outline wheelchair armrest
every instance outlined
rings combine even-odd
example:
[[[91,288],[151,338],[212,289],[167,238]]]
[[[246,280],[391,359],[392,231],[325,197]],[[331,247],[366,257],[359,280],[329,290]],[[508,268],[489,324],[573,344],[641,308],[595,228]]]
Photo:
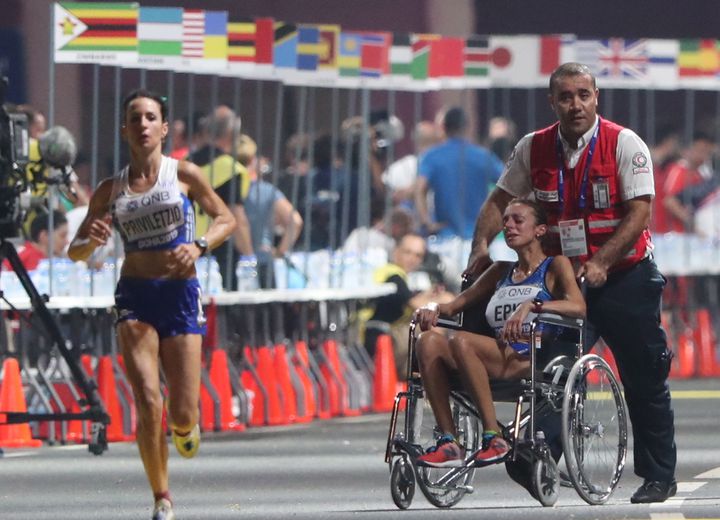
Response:
[[[463,325],[463,313],[457,314],[457,321],[451,317],[439,317],[437,322],[437,326],[454,330],[461,330]]]
[[[537,324],[549,324],[578,330],[582,330],[584,324],[584,320],[580,318],[573,318],[554,313],[545,312],[538,315],[535,319]]]

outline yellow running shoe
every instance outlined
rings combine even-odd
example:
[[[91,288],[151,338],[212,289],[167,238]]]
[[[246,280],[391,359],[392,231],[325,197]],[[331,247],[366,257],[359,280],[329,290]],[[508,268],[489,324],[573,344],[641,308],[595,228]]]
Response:
[[[195,456],[199,448],[200,442],[200,431],[199,426],[197,423],[191,431],[184,435],[179,435],[173,429],[172,434],[172,439],[178,453],[185,458],[191,458]]]

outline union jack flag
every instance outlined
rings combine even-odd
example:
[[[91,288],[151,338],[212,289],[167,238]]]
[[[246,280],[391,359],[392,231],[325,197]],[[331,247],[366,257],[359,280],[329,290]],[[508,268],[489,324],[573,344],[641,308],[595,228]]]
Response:
[[[641,79],[646,77],[650,60],[645,39],[631,39],[611,38],[602,40],[578,40],[576,44],[577,60],[588,65],[595,75],[599,77],[624,78],[632,78]]]

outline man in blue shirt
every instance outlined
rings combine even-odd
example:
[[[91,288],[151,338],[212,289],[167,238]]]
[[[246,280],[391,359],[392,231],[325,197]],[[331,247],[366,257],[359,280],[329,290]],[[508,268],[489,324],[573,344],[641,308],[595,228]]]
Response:
[[[467,116],[461,107],[453,107],[446,112],[443,123],[447,138],[445,142],[429,149],[421,159],[415,189],[416,208],[421,222],[429,234],[436,234],[444,238],[458,236],[464,239],[471,239],[477,214],[488,194],[488,185],[497,181],[503,169],[503,165],[499,158],[489,151],[468,141],[464,136],[467,126]],[[427,201],[428,189],[434,192],[434,219],[430,218]]]

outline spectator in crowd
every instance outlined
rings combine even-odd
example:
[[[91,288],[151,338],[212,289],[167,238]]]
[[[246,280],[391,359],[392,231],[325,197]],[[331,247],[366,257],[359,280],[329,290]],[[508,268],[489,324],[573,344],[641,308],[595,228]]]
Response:
[[[397,289],[394,293],[377,299],[371,315],[365,325],[365,345],[370,355],[374,355],[378,336],[382,334],[391,334],[393,339],[396,367],[400,379],[406,379],[407,339],[407,332],[413,310],[432,301],[445,303],[452,299],[452,295],[440,287],[436,287],[420,292],[413,292],[408,285],[408,275],[420,268],[427,251],[425,239],[418,235],[410,233],[399,239],[389,263],[377,269],[373,276],[377,283],[391,283],[396,285]]]
[[[228,106],[220,105],[208,116],[206,125],[209,142],[189,156],[189,160],[199,166],[215,191],[230,209],[237,223],[231,239],[218,246],[212,253],[219,263],[225,290],[233,290],[235,283],[235,267],[232,261],[234,254],[233,248],[242,255],[249,255],[253,253],[249,224],[243,205],[250,183],[247,171],[237,160],[234,149],[236,136],[240,133],[240,120]],[[209,226],[209,218],[200,207],[196,205],[196,235],[203,235]]]
[[[711,160],[716,148],[715,144],[710,136],[702,132],[696,132],[693,137],[692,143],[683,151],[682,158],[668,166],[663,185],[662,199],[674,196],[690,186],[698,184],[712,177],[712,171]],[[666,211],[666,206],[663,201],[662,206],[657,206],[658,214],[655,219],[656,231],[662,233],[671,231],[682,232],[685,228],[684,223]]]
[[[647,146],[633,131],[598,116],[599,93],[595,78],[586,65],[566,62],[552,73],[549,84],[549,101],[558,121],[554,125],[528,134],[519,141],[497,186],[483,206],[478,217],[468,271],[477,275],[490,264],[488,246],[502,228],[504,212],[512,198],[535,195],[548,214],[548,234],[542,246],[547,255],[556,255],[561,252],[574,263],[576,277],[584,276],[588,286],[586,295],[588,329],[585,346],[591,347],[601,336],[613,352],[623,385],[633,430],[635,471],[645,481],[630,499],[634,503],[663,502],[677,493],[674,417],[667,380],[672,354],[668,349],[666,335],[660,325],[661,298],[665,282],[652,257],[652,243],[648,228],[654,191],[653,172]]]
[[[675,195],[667,196],[664,201],[665,208],[672,217],[683,224],[685,230],[690,233],[695,233],[701,236],[720,239],[720,174],[715,173],[712,177],[697,184],[691,185]]]
[[[28,133],[30,138],[37,139],[46,131],[47,127],[46,119],[43,113],[30,105],[18,105],[16,108],[18,112],[24,113],[28,119]]]
[[[385,232],[385,222],[384,218],[385,204],[383,200],[374,198],[371,202],[371,226],[368,227],[362,226],[355,228],[348,236],[343,244],[342,249],[347,252],[351,251],[360,253],[370,248],[377,248],[385,250],[389,255],[395,246],[395,241],[390,235]]]
[[[382,176],[387,166],[388,148],[404,136],[404,128],[400,120],[382,109],[372,111],[367,124],[367,134],[363,130],[366,126],[361,116],[356,116],[345,120],[341,127],[344,143],[348,150],[349,163],[347,164],[339,192],[338,212],[337,219],[340,224],[340,232],[344,226],[349,231],[361,224],[371,223],[370,212],[373,200],[385,201],[385,186]],[[361,179],[363,174],[361,170],[365,165],[370,179],[369,194],[362,188]],[[365,144],[368,155],[364,157]]]
[[[29,271],[35,270],[42,259],[53,257],[65,257],[65,250],[69,240],[67,220],[62,212],[57,210],[52,210],[53,232],[49,233],[50,221],[50,213],[46,211],[41,213],[34,218],[30,226],[30,238],[18,250],[18,255],[24,267]],[[13,270],[7,259],[3,263],[3,267],[8,270]]]
[[[491,151],[504,162],[507,161],[517,141],[517,133],[516,124],[511,120],[502,116],[497,116],[490,119],[488,123],[488,127],[487,148]]]
[[[659,129],[656,133],[657,143],[650,148],[651,157],[654,170],[655,196],[653,200],[653,205],[651,225],[651,231],[660,233],[665,231],[667,228],[664,204],[665,195],[664,186],[667,176],[668,170],[670,165],[680,159],[680,138],[677,130],[673,127],[665,127]]]
[[[244,204],[251,231],[252,247],[257,259],[258,272],[261,288],[275,288],[273,265],[273,258],[283,258],[293,247],[303,226],[302,218],[282,192],[272,184],[263,180],[261,174],[258,170],[259,161],[256,142],[249,135],[242,134],[238,137],[237,146],[238,161],[246,167],[251,179],[251,183]],[[236,254],[234,264],[238,259]]]
[[[172,145],[172,149],[169,154],[170,157],[180,160],[185,159],[190,153],[187,123],[184,118],[178,118],[173,121],[171,127]]]
[[[446,111],[443,122],[447,140],[443,143],[429,149],[420,162],[419,173],[415,186],[415,204],[420,222],[429,234],[437,234],[444,238],[457,236],[467,240],[472,237],[474,223],[477,213],[487,196],[489,185],[497,181],[503,168],[502,162],[491,152],[468,141],[464,136],[467,129],[467,116],[461,107],[454,107]],[[432,190],[434,194],[434,219],[428,211],[427,196],[428,190]]]
[[[391,193],[393,205],[399,205],[409,208],[414,207],[414,186],[417,175],[418,159],[431,147],[438,143],[438,138],[435,126],[431,121],[420,121],[415,126],[413,134],[414,152],[406,155],[392,163],[383,174],[383,181]]]

